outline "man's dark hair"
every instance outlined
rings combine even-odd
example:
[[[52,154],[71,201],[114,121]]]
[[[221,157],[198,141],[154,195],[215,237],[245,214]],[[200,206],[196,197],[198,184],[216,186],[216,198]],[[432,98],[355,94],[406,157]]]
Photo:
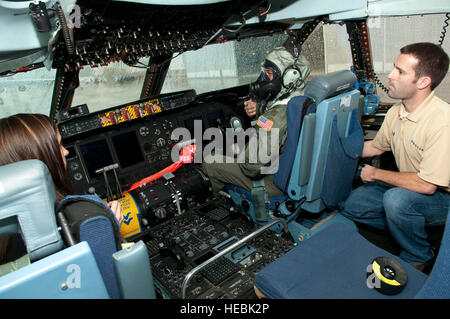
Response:
[[[416,74],[416,79],[422,76],[429,76],[431,79],[431,90],[434,90],[441,82],[448,72],[449,66],[449,57],[440,46],[432,43],[424,42],[419,43],[415,43],[407,45],[400,49],[401,54],[408,54],[414,56],[418,61],[418,63],[414,69]]]

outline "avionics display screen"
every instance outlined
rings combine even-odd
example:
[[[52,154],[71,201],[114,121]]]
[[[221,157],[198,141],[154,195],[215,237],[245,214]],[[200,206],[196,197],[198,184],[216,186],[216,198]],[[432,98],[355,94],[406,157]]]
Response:
[[[95,171],[106,166],[113,164],[113,160],[107,143],[106,139],[99,140],[80,145],[79,146],[80,151],[87,171],[91,179],[97,177],[102,175],[100,174],[96,174]]]
[[[118,156],[119,164],[121,168],[126,168],[144,161],[144,157],[141,150],[135,131],[129,131],[129,132],[122,134],[114,136],[111,139],[117,155]]]

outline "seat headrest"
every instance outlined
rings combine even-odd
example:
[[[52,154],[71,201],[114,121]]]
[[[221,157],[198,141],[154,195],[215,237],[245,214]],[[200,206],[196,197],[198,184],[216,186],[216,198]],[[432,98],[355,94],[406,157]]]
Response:
[[[0,236],[3,236],[15,233],[20,233],[24,242],[31,260],[36,260],[49,255],[59,250],[63,247],[63,243],[60,234],[59,234],[55,216],[56,194],[52,178],[46,165],[42,162],[38,160],[26,160],[6,165],[0,166]]]
[[[330,73],[320,76],[314,78],[309,81],[304,91],[304,95],[305,95],[313,99],[317,106],[324,100],[330,97],[335,96],[350,89],[352,89],[357,80],[356,75],[349,70],[341,70],[334,72]]]

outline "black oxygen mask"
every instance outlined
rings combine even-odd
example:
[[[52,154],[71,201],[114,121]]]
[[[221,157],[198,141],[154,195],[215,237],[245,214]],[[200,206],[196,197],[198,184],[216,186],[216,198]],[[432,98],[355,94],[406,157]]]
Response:
[[[263,113],[268,101],[272,100],[277,96],[280,91],[282,87],[280,71],[276,65],[270,61],[266,60],[263,65],[263,69],[256,81],[250,83],[249,88],[249,94],[250,98],[256,102],[258,106],[258,113],[261,114]],[[271,69],[273,76],[272,81],[266,72],[266,69]]]

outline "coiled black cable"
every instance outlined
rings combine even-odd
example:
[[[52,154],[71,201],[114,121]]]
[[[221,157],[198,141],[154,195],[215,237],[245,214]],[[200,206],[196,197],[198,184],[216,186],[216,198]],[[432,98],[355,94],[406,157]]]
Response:
[[[388,93],[389,91],[389,89],[385,86],[383,84],[376,74],[375,73],[374,71],[372,72],[375,84],[379,86],[385,93]]]
[[[59,2],[56,2],[53,7],[58,17],[66,46],[66,48],[68,52],[71,57],[75,55],[74,44],[71,38],[69,29],[66,20],[63,10],[61,7]]]
[[[449,25],[448,21],[450,20],[450,13],[446,13],[446,19],[444,21],[443,32],[442,30],[439,42],[439,45],[442,46],[444,40],[446,35],[447,29],[447,28]]]

